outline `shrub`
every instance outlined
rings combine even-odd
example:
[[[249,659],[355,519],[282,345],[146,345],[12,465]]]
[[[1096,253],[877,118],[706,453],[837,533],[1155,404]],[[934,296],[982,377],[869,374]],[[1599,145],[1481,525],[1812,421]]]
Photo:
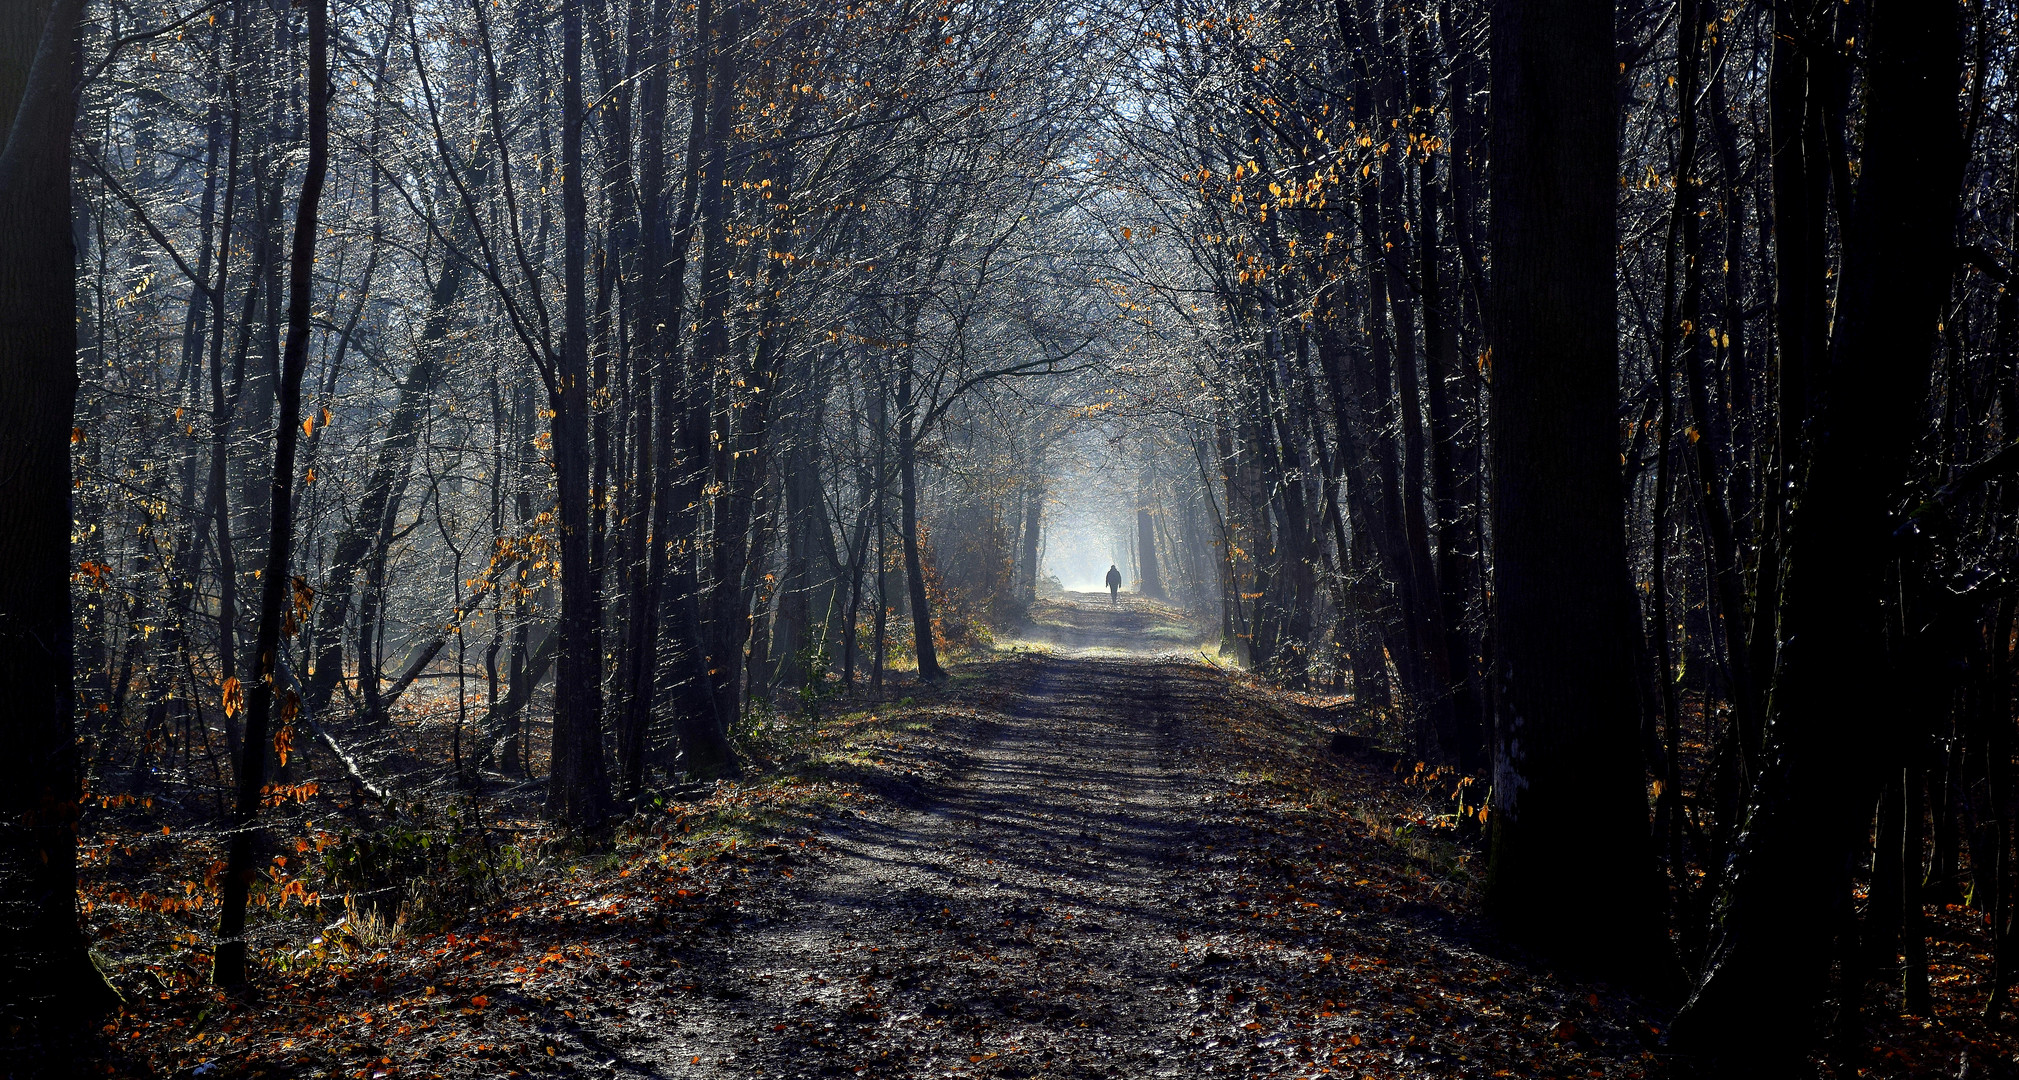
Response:
[[[473,809],[453,803],[442,805],[417,801],[394,811],[385,821],[369,829],[344,829],[322,853],[322,870],[327,883],[324,896],[343,895],[347,921],[389,927],[410,925],[425,918],[450,918],[500,894],[506,877],[525,863],[517,847],[498,843]]]

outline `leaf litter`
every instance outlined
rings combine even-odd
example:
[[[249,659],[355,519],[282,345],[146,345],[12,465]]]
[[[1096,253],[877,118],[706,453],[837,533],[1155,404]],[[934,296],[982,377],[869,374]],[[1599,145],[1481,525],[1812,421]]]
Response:
[[[1293,694],[1192,659],[1011,654],[972,664],[945,687],[901,686],[902,697],[831,717],[785,715],[747,739],[753,778],[643,811],[600,847],[583,849],[528,824],[520,846],[538,854],[496,902],[450,928],[411,934],[356,907],[311,949],[268,953],[247,997],[208,989],[196,933],[171,960],[129,968],[129,1009],[106,1027],[100,1071],[114,1076],[524,1076],[1607,1077],[1660,1076],[1661,1009],[1620,988],[1576,980],[1496,941],[1475,915],[1483,855],[1469,781],[1384,757],[1354,758],[1329,752],[1337,700]],[[1978,1042],[1967,1033],[1891,1028],[1869,1075],[1909,1075]],[[187,902],[153,918],[200,924],[208,909]]]

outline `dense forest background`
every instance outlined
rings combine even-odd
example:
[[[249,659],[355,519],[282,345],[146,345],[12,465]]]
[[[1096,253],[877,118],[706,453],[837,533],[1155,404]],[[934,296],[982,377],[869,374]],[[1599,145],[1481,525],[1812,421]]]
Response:
[[[77,841],[170,805],[219,863],[185,902],[221,920],[199,950],[224,985],[244,982],[310,883],[268,849],[304,814],[444,821],[448,806],[532,809],[588,837],[659,795],[740,771],[738,732],[836,697],[929,681],[1014,629],[1039,594],[1122,563],[1131,588],[1216,620],[1226,657],[1290,688],[1340,689],[1408,758],[1470,778],[1453,809],[1491,838],[1487,904],[1513,939],[1672,997],[1676,1053],[1774,1071],[1828,1038],[1849,1053],[1870,1010],[1928,1013],[1927,911],[1960,904],[1990,929],[1988,1016],[2002,1017],[2019,960],[2019,796],[2014,773],[2019,547],[2018,8],[2006,1],[1384,0],[1050,5],[949,0],[480,0],[60,1],[13,5],[0,32],[0,91],[13,118],[0,164],[0,638],[8,721],[5,967],[17,1036],[100,997],[77,926]]]

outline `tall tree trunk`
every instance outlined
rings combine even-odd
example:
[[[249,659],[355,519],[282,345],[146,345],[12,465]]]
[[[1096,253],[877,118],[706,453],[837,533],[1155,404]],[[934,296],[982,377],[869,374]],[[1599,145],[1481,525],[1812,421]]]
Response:
[[[1615,283],[1616,96],[1612,5],[1606,0],[1495,0],[1492,13],[1492,247],[1494,568],[1493,610],[1498,686],[1488,905],[1506,932],[1562,957],[1648,982],[1664,971],[1657,886],[1650,854],[1630,638],[1634,628],[1623,528],[1624,494],[1620,471]]]
[[[1739,728],[1748,789],[1759,771],[1767,673],[1774,670],[1779,640],[1781,562],[1789,509],[1786,494],[1801,472],[1816,386],[1822,374],[1828,322],[1827,236],[1828,170],[1819,120],[1816,51],[1827,47],[1794,0],[1775,3],[1769,87],[1770,157],[1774,236],[1775,321],[1778,387],[1777,443],[1762,518],[1762,534],[1753,586],[1754,608],[1749,637],[1750,669],[1761,674],[1749,726]]]
[[[1042,533],[1045,490],[1042,475],[1033,474],[1026,482],[1024,492],[1023,521],[1017,578],[1019,602],[1026,609],[1036,601],[1038,592],[1039,556]]]
[[[1413,366],[1403,387],[1410,400],[1400,406],[1390,398],[1397,388],[1396,363],[1413,364],[1413,323],[1403,299],[1390,291],[1404,286],[1404,275],[1390,270],[1391,257],[1406,260],[1406,245],[1386,246],[1405,236],[1399,218],[1399,166],[1390,163],[1361,181],[1357,194],[1359,243],[1364,255],[1367,364],[1349,363],[1334,335],[1320,335],[1320,355],[1334,400],[1343,459],[1351,463],[1348,496],[1361,501],[1360,515],[1372,544],[1374,563],[1393,589],[1402,639],[1392,656],[1413,718],[1414,750],[1425,757],[1436,756],[1450,716],[1449,681],[1442,635],[1432,630],[1437,621],[1435,588],[1424,592],[1430,575],[1426,549],[1415,546],[1408,490],[1414,487],[1416,520],[1422,521],[1420,441],[1414,457],[1398,452],[1396,431],[1406,437],[1421,424],[1410,420],[1411,403],[1420,408]],[[1382,103],[1400,91],[1383,70],[1374,69],[1379,32],[1376,17],[1348,0],[1334,0],[1340,39],[1358,54],[1352,67],[1354,124],[1373,131],[1400,107],[1397,102]],[[1393,317],[1411,337],[1399,360],[1392,351],[1387,322]],[[1397,172],[1393,193],[1383,190],[1387,172]]]
[[[753,680],[767,676],[772,686],[799,687],[806,682],[810,670],[805,662],[819,637],[812,632],[814,573],[821,494],[818,471],[821,412],[812,398],[822,391],[813,357],[801,357],[798,368],[781,381],[780,393],[789,396],[782,409],[787,426],[780,432],[778,489],[783,506],[779,527],[783,534],[783,571],[777,586],[768,652],[770,670],[753,673]]]
[[[1902,920],[1901,933],[1904,955],[1902,986],[1902,1010],[1909,1015],[1932,1018],[1923,889],[1926,845],[1927,781],[1925,762],[1927,741],[1924,733],[1909,751],[1908,764],[1904,770],[1905,809],[1901,864],[1902,878]]]
[[[706,645],[697,676],[706,684],[714,727],[725,735],[741,710],[742,645],[747,631],[748,610],[742,590],[743,557],[747,550],[748,506],[738,506],[724,486],[736,471],[736,461],[721,459],[736,449],[727,402],[716,401],[708,408],[709,387],[727,387],[725,366],[732,362],[729,321],[734,253],[727,173],[737,67],[735,49],[741,26],[741,11],[731,8],[709,30],[711,40],[707,127],[709,143],[699,202],[703,236],[699,329],[689,394],[697,406],[689,445],[696,448],[695,467],[711,461],[716,492],[711,501],[712,529],[707,541],[709,602],[702,625]],[[710,451],[711,432],[722,445]]]
[[[217,673],[219,681],[235,676],[234,605],[235,575],[229,526],[223,510],[229,410],[222,386],[227,319],[226,312],[242,154],[241,125],[243,113],[236,96],[236,60],[242,50],[246,19],[233,17],[232,46],[226,64],[225,84],[230,103],[228,147],[217,250],[217,279],[212,291],[208,373],[212,434],[205,495],[188,564],[188,590],[193,593],[206,536],[213,535],[219,583],[218,633],[220,650]],[[225,717],[227,734],[236,732],[235,718]],[[230,748],[237,749],[233,733]],[[201,723],[201,708],[194,709]]]
[[[561,581],[560,645],[556,663],[554,730],[546,811],[551,817],[574,827],[593,830],[601,827],[610,810],[601,731],[601,691],[600,618],[592,568],[591,531],[589,355],[586,267],[587,228],[582,149],[583,99],[582,72],[583,0],[563,0],[562,148],[564,317],[562,347],[550,389],[553,461],[557,491]]]
[[[1867,907],[1860,936],[1868,954],[1864,962],[1868,970],[1878,973],[1892,972],[1899,959],[1900,933],[1903,918],[1902,857],[1906,825],[1905,794],[1901,773],[1894,771],[1887,777],[1878,799],[1876,841],[1870,865],[1871,876]]]
[[[1136,512],[1136,545],[1139,595],[1154,599],[1163,599],[1165,594],[1158,566],[1153,512],[1148,505],[1139,505]],[[1147,499],[1147,493],[1139,494],[1139,503]]]
[[[1726,425],[1716,423],[1710,391],[1714,363],[1712,328],[1704,326],[1703,299],[1705,271],[1697,159],[1700,125],[1696,107],[1700,95],[1705,23],[1698,0],[1682,0],[1678,22],[1680,131],[1674,216],[1680,227],[1683,283],[1679,302],[1680,320],[1663,327],[1663,346],[1675,348],[1685,384],[1691,434],[1686,441],[1693,455],[1696,491],[1714,586],[1715,616],[1722,625],[1724,650],[1720,657],[1731,682],[1734,720],[1746,731],[1757,729],[1758,696],[1755,690],[1747,634],[1745,591],[1730,509],[1722,491],[1723,470],[1720,456]]]
[[[72,718],[70,563],[71,427],[77,385],[76,266],[70,223],[69,146],[74,117],[74,53],[83,0],[58,0],[53,4],[14,4],[0,18],[0,102],[10,123],[0,158],[0,376],[8,390],[0,396],[0,558],[9,571],[0,577],[0,688],[7,750],[0,782],[0,1046],[23,1075],[68,1073],[83,1027],[117,1000],[90,961],[79,926],[76,898],[76,842],[80,787]]]
[[[634,801],[642,792],[648,732],[656,699],[661,601],[669,551],[671,479],[679,348],[679,308],[670,306],[666,279],[674,256],[665,213],[667,202],[665,132],[671,83],[665,62],[654,62],[642,82],[639,199],[641,264],[635,291],[632,346],[640,374],[637,391],[635,502],[627,536],[629,609],[618,659],[619,711],[616,716],[623,798]],[[634,53],[656,57],[668,55],[672,14],[668,0],[654,0],[649,28],[630,27],[634,38],[644,39]],[[681,220],[683,229],[692,220],[690,208]]]
[[[875,396],[871,404],[869,421],[875,442],[873,461],[874,487],[871,515],[876,527],[875,585],[876,607],[873,619],[872,662],[870,685],[872,693],[880,693],[884,684],[889,612],[886,492],[888,485],[887,451],[889,431],[888,414],[889,378],[879,367],[875,379]]]
[[[1712,957],[1672,1032],[1678,1045],[1734,1075],[1786,1070],[1807,1051],[1814,1033],[1807,1014],[1827,991],[1834,933],[1850,901],[1850,859],[1867,840],[1877,755],[1892,749],[1894,695],[1885,668],[1883,585],[1893,550],[1891,515],[1928,394],[1934,326],[1948,285],[1963,154],[1957,117],[1960,58],[1956,8],[1874,0],[1859,187],[1846,233],[1824,406],[1814,421],[1807,482],[1790,521],[1780,619],[1781,653],[1765,741],[1768,760],[1754,791],[1719,907]]]
[[[717,203],[702,201],[713,176],[713,198],[719,198],[720,174],[703,170],[703,161],[716,162],[712,147],[724,134],[709,127],[712,49],[728,47],[726,35],[716,33],[713,0],[698,0],[695,18],[695,43],[688,71],[690,111],[681,204],[669,234],[670,256],[664,263],[660,283],[662,310],[668,316],[662,353],[670,366],[659,381],[660,464],[655,495],[651,581],[661,624],[669,628],[675,667],[653,679],[670,678],[669,694],[679,765],[691,776],[735,774],[738,766],[723,729],[716,722],[699,601],[698,559],[701,546],[700,510],[708,465],[710,429],[708,409],[710,360],[698,343],[686,367],[679,366],[681,331],[685,324],[687,268],[698,215],[705,208],[712,219]],[[704,242],[704,299],[707,294],[709,251]]]
[[[218,219],[217,194],[223,171],[220,157],[225,153],[223,108],[214,99],[206,123],[207,137],[205,186],[199,212],[200,247],[197,275],[185,320],[183,402],[190,417],[197,413],[209,323],[223,320],[222,293],[228,264],[219,237]],[[163,601],[165,620],[157,663],[168,667],[184,664],[188,655],[189,630],[194,624],[196,605],[195,583],[199,573],[201,539],[195,529],[176,529],[168,561]],[[193,424],[185,430],[192,436],[181,451],[177,469],[180,505],[195,507],[198,447]],[[167,678],[160,685],[159,699],[170,701],[176,681]],[[214,61],[221,62],[223,33],[213,30]],[[135,762],[136,779],[145,777],[145,749]],[[209,91],[221,95],[221,80],[214,77]],[[215,255],[217,268],[215,281],[210,270]],[[143,748],[148,736],[143,732]]]
[[[282,679],[280,672],[282,640],[303,613],[302,594],[291,578],[296,450],[301,422],[301,388],[309,343],[319,205],[327,172],[330,85],[327,0],[309,0],[308,101],[309,150],[297,209],[289,268],[286,345],[281,358],[267,544],[252,685],[247,691],[246,723],[236,782],[236,799],[227,853],[213,982],[224,987],[246,982],[247,946],[244,936],[246,906],[254,865],[254,824],[262,800],[271,720]],[[290,724],[300,703],[290,691],[279,713],[282,726]]]
[[[938,661],[933,637],[931,612],[926,591],[919,531],[915,430],[917,404],[914,397],[911,349],[907,347],[900,361],[897,386],[897,442],[900,488],[900,529],[919,678],[926,682],[936,682],[945,675]],[[906,321],[915,327],[915,318]]]
[[[1461,495],[1476,495],[1476,483],[1460,469],[1470,472],[1471,454],[1461,454],[1459,403],[1453,400],[1452,385],[1469,383],[1466,367],[1459,361],[1459,345],[1440,270],[1440,220],[1444,191],[1438,180],[1438,160],[1451,158],[1432,149],[1433,142],[1425,138],[1419,164],[1418,291],[1422,310],[1427,400],[1430,418],[1429,463],[1437,547],[1435,573],[1446,670],[1452,696],[1449,744],[1441,748],[1448,760],[1473,773],[1484,765],[1483,696],[1465,625],[1471,566],[1477,561],[1476,534]],[[1412,96],[1426,130],[1435,116],[1436,97],[1428,19],[1417,18],[1410,21]]]
[[[645,629],[641,606],[648,571],[644,551],[650,512],[654,410],[652,382],[658,371],[646,349],[654,333],[652,283],[645,280],[647,216],[655,211],[662,192],[644,190],[634,162],[632,111],[634,94],[663,79],[665,62],[640,71],[649,32],[644,0],[625,3],[621,55],[615,47],[619,37],[608,0],[590,0],[590,40],[603,104],[594,118],[602,152],[600,189],[606,211],[604,242],[600,255],[594,329],[595,364],[592,567],[595,593],[616,600],[614,664],[606,705],[615,735],[624,798],[630,798],[630,757],[639,744],[631,738],[632,701],[637,685],[638,634]],[[639,156],[664,140],[663,92],[656,131],[645,117],[637,127]],[[621,529],[616,538],[614,563],[609,551],[612,514]],[[617,325],[612,303],[621,304],[623,325]],[[614,356],[617,387],[612,388],[610,373]]]
[[[1382,240],[1375,252],[1384,272],[1395,346],[1394,359],[1403,457],[1399,481],[1403,513],[1401,523],[1416,641],[1417,694],[1430,742],[1426,747],[1442,761],[1455,763],[1465,754],[1456,721],[1450,652],[1434,561],[1430,549],[1430,523],[1423,490],[1429,473],[1413,291],[1409,278],[1412,231],[1406,201],[1408,162],[1407,137],[1418,124],[1405,99],[1401,71],[1403,3],[1382,4],[1382,36],[1392,44],[1393,55],[1381,65],[1377,88],[1381,119],[1390,123],[1398,145],[1382,159],[1380,189]]]

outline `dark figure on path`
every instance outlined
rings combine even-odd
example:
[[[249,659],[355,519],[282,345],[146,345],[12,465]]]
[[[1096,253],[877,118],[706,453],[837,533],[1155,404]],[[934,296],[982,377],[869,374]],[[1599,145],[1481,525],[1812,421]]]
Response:
[[[1122,576],[1117,566],[1112,564],[1105,578],[1105,582],[1111,593],[1111,601],[1116,607],[1119,603],[1118,593],[1122,580]]]

